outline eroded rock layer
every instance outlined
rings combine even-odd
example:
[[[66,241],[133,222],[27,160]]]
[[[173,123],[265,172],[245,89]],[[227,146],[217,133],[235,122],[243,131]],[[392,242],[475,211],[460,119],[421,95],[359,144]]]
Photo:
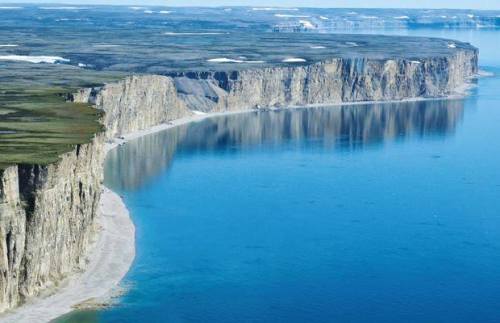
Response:
[[[98,89],[85,89],[75,95],[75,100],[82,102],[90,102],[105,111],[104,123],[107,129],[108,138],[143,129],[198,112],[217,112],[253,109],[257,108],[336,104],[344,102],[377,101],[443,97],[454,93],[461,88],[466,79],[477,73],[477,51],[472,48],[458,50],[451,56],[428,57],[420,60],[398,59],[340,58],[308,65],[281,67],[271,67],[238,71],[204,72],[187,72],[171,74],[166,76],[150,75],[132,76],[116,84],[110,84]]]

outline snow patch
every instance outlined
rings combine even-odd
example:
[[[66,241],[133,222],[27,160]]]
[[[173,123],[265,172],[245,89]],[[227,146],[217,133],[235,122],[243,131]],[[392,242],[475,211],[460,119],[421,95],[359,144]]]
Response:
[[[310,16],[304,15],[299,15],[283,14],[276,14],[273,16],[280,18],[310,18]]]
[[[38,9],[45,10],[86,10],[90,9],[88,7],[84,7],[68,6],[62,6],[60,7],[38,7]]]
[[[241,60],[225,58],[214,58],[212,59],[208,59],[207,62],[216,63],[242,63],[245,61]]]
[[[71,60],[56,56],[37,56],[17,55],[2,55],[4,56],[0,56],[0,60],[11,61],[17,61],[33,63],[46,63],[53,64],[59,62],[68,62]]]
[[[238,63],[257,64],[261,64],[266,62],[264,61],[259,60],[253,61],[247,61],[244,56],[240,56],[239,59],[222,58],[218,58],[208,59],[207,62],[214,63]]]
[[[0,44],[0,47],[18,47],[18,45],[14,44]]]
[[[297,8],[290,8],[272,7],[255,7],[251,9],[254,11],[299,11],[299,9]]]
[[[198,115],[206,115],[207,113],[200,111],[196,110],[192,110],[193,114]]]
[[[449,48],[456,48],[456,44],[454,43],[448,43],[447,46]]]
[[[282,62],[287,63],[297,63],[306,62],[306,60],[302,58],[287,58],[283,60],[282,61]]]
[[[310,46],[311,49],[324,49],[327,47],[323,46]]]
[[[304,28],[309,29],[316,29],[316,26],[314,25],[309,21],[305,20],[299,20],[299,22]]]

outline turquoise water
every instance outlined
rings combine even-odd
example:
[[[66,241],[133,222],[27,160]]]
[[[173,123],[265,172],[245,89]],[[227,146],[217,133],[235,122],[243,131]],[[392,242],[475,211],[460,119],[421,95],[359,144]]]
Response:
[[[491,31],[444,32],[419,30],[411,33],[452,37],[469,41],[480,47],[482,68],[498,75],[479,79],[477,88],[464,100],[349,106],[241,114],[214,118],[138,139],[111,153],[106,166],[106,184],[123,195],[137,228],[137,258],[125,281],[129,289],[117,306],[102,311],[73,313],[61,322],[461,322],[498,322],[500,303],[500,142],[500,59],[497,55],[499,34]]]

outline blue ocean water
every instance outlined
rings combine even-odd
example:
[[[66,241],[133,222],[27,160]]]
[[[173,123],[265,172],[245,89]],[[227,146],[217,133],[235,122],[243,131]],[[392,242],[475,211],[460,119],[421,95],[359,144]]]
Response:
[[[117,306],[99,311],[71,313],[60,322],[498,322],[500,318],[500,143],[500,65],[498,31],[459,31],[417,30],[406,33],[453,38],[472,42],[481,49],[481,68],[496,75],[479,79],[470,96],[463,100],[367,105],[248,113],[214,118],[138,139],[111,153],[106,166],[106,184],[121,194],[130,210],[137,229],[137,257],[124,283],[129,289]]]

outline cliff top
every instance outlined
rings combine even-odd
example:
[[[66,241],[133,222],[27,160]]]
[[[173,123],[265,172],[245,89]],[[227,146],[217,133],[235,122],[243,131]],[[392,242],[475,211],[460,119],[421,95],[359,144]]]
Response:
[[[28,74],[32,62],[41,61],[73,66],[80,69],[162,74],[188,70],[237,70],[258,67],[317,62],[334,57],[406,58],[415,59],[430,56],[449,55],[460,48],[471,47],[467,44],[439,39],[389,36],[342,34],[324,34],[325,26],[338,27],[335,31],[341,30],[338,20],[350,22],[354,30],[359,26],[367,26],[372,30],[382,21],[394,20],[410,26],[424,19],[424,11],[392,10],[366,10],[358,12],[338,9],[258,8],[180,8],[98,6],[94,7],[60,6],[25,6],[18,9],[0,10],[0,26],[4,32],[0,34],[0,66],[8,68],[15,59],[20,66],[24,62]],[[494,12],[470,13],[466,11],[452,11],[450,15],[467,18],[471,15],[482,21],[488,18],[496,23]],[[436,20],[442,12],[436,10]]]

